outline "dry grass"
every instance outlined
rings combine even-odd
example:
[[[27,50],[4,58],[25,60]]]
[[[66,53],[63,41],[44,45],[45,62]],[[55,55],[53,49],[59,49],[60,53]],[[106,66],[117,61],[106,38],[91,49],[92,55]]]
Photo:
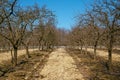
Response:
[[[106,59],[108,59],[108,52],[105,50],[97,50],[97,55],[105,58]],[[114,49],[112,56],[113,54],[112,59],[113,57],[113,61],[120,61],[120,52],[115,53],[116,51]],[[93,53],[93,49],[89,48],[88,49],[87,48],[88,52]]]
[[[27,59],[25,57],[24,53],[21,55],[19,55],[18,60],[18,65],[15,67],[11,66],[13,65],[11,64],[9,59],[4,60],[2,63],[2,65],[0,65],[0,70],[5,73],[0,77],[0,80],[25,80],[25,78],[28,73],[29,72],[33,73],[34,69],[34,66],[38,63],[40,63],[40,65],[44,65],[45,61],[47,57],[44,56],[49,55],[49,52],[43,51],[35,51],[30,53],[31,54],[31,58]],[[28,77],[31,78],[31,75]],[[30,80],[29,78],[28,80]],[[44,60],[41,60],[42,59]]]
[[[4,60],[8,60],[11,59],[11,52],[10,51],[8,52],[4,52],[0,53],[0,63],[4,61]],[[24,50],[18,50],[18,56],[25,55],[26,51]],[[35,50],[38,50],[36,49],[32,50],[34,49],[29,49],[30,53],[31,52]]]
[[[74,62],[75,60],[77,66],[79,70],[84,76],[85,80],[120,80],[120,60],[119,62],[113,61],[113,66],[112,64],[113,70],[113,72],[111,73],[108,72],[106,62],[107,64],[107,60],[104,58],[102,57],[104,56],[98,56],[96,61],[95,59],[94,61],[93,56],[94,58],[93,54],[92,54],[89,52],[88,51],[86,55],[86,51],[83,51],[83,53],[80,53],[81,51],[77,49],[69,49],[67,50],[68,52],[71,56],[72,58],[73,56]]]

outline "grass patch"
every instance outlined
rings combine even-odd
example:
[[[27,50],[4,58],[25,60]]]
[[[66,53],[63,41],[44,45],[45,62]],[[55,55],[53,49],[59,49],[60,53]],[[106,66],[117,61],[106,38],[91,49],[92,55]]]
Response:
[[[42,63],[41,66],[45,64],[46,60],[49,56],[49,53],[52,51],[35,51],[30,53],[31,55],[32,56],[28,59],[25,58],[25,55],[19,56],[18,59],[18,65],[15,67],[12,66],[11,61],[11,60],[4,61],[1,63],[0,64],[0,80],[7,80],[5,79],[12,80],[26,80],[24,79],[28,72],[30,72],[33,68],[33,66],[37,63]],[[45,60],[40,60],[43,59]]]
[[[113,68],[113,72],[111,73],[108,72],[107,67],[107,59],[106,61],[103,57],[97,56],[97,59],[95,60],[92,58],[94,57],[93,54],[90,53],[85,51],[82,51],[82,54],[80,50],[76,49],[67,49],[68,52],[70,56],[72,56],[74,60],[75,61],[77,66],[79,70],[83,75],[85,79],[86,80],[120,80],[120,62],[117,62],[113,61],[112,68]],[[80,60],[80,61],[78,60],[79,58]]]

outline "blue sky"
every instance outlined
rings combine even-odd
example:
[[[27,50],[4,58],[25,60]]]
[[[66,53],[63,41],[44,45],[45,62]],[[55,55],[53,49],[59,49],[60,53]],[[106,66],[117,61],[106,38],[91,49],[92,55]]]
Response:
[[[70,30],[70,28],[74,25],[75,21],[75,18],[74,17],[79,14],[84,13],[87,7],[88,9],[89,5],[93,3],[93,0],[20,0],[20,1],[19,3],[23,6],[27,6],[34,5],[34,3],[37,3],[40,7],[44,5],[46,5],[48,9],[52,10],[57,17],[57,22],[58,20],[57,27],[66,29]]]

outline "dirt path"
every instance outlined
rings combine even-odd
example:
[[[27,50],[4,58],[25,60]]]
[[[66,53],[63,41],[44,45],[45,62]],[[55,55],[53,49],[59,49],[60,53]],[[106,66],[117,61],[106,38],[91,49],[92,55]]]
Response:
[[[65,49],[64,48],[60,48],[56,50],[51,53],[50,55],[47,63],[43,69],[40,73],[40,75],[44,76],[43,77],[38,79],[39,80],[84,80],[82,74],[80,74],[79,70],[77,68],[77,66],[76,66],[74,61],[72,57],[68,54],[67,53]]]

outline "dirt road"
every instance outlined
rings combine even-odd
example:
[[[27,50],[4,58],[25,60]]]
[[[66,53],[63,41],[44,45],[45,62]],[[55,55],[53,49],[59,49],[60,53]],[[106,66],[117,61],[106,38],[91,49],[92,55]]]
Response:
[[[72,57],[68,54],[67,53],[65,49],[64,48],[60,48],[56,50],[51,53],[49,57],[48,61],[45,66],[39,74],[43,76],[44,77],[37,79],[40,80],[84,80],[82,74],[81,75],[77,68],[77,66],[76,66],[74,61]]]

